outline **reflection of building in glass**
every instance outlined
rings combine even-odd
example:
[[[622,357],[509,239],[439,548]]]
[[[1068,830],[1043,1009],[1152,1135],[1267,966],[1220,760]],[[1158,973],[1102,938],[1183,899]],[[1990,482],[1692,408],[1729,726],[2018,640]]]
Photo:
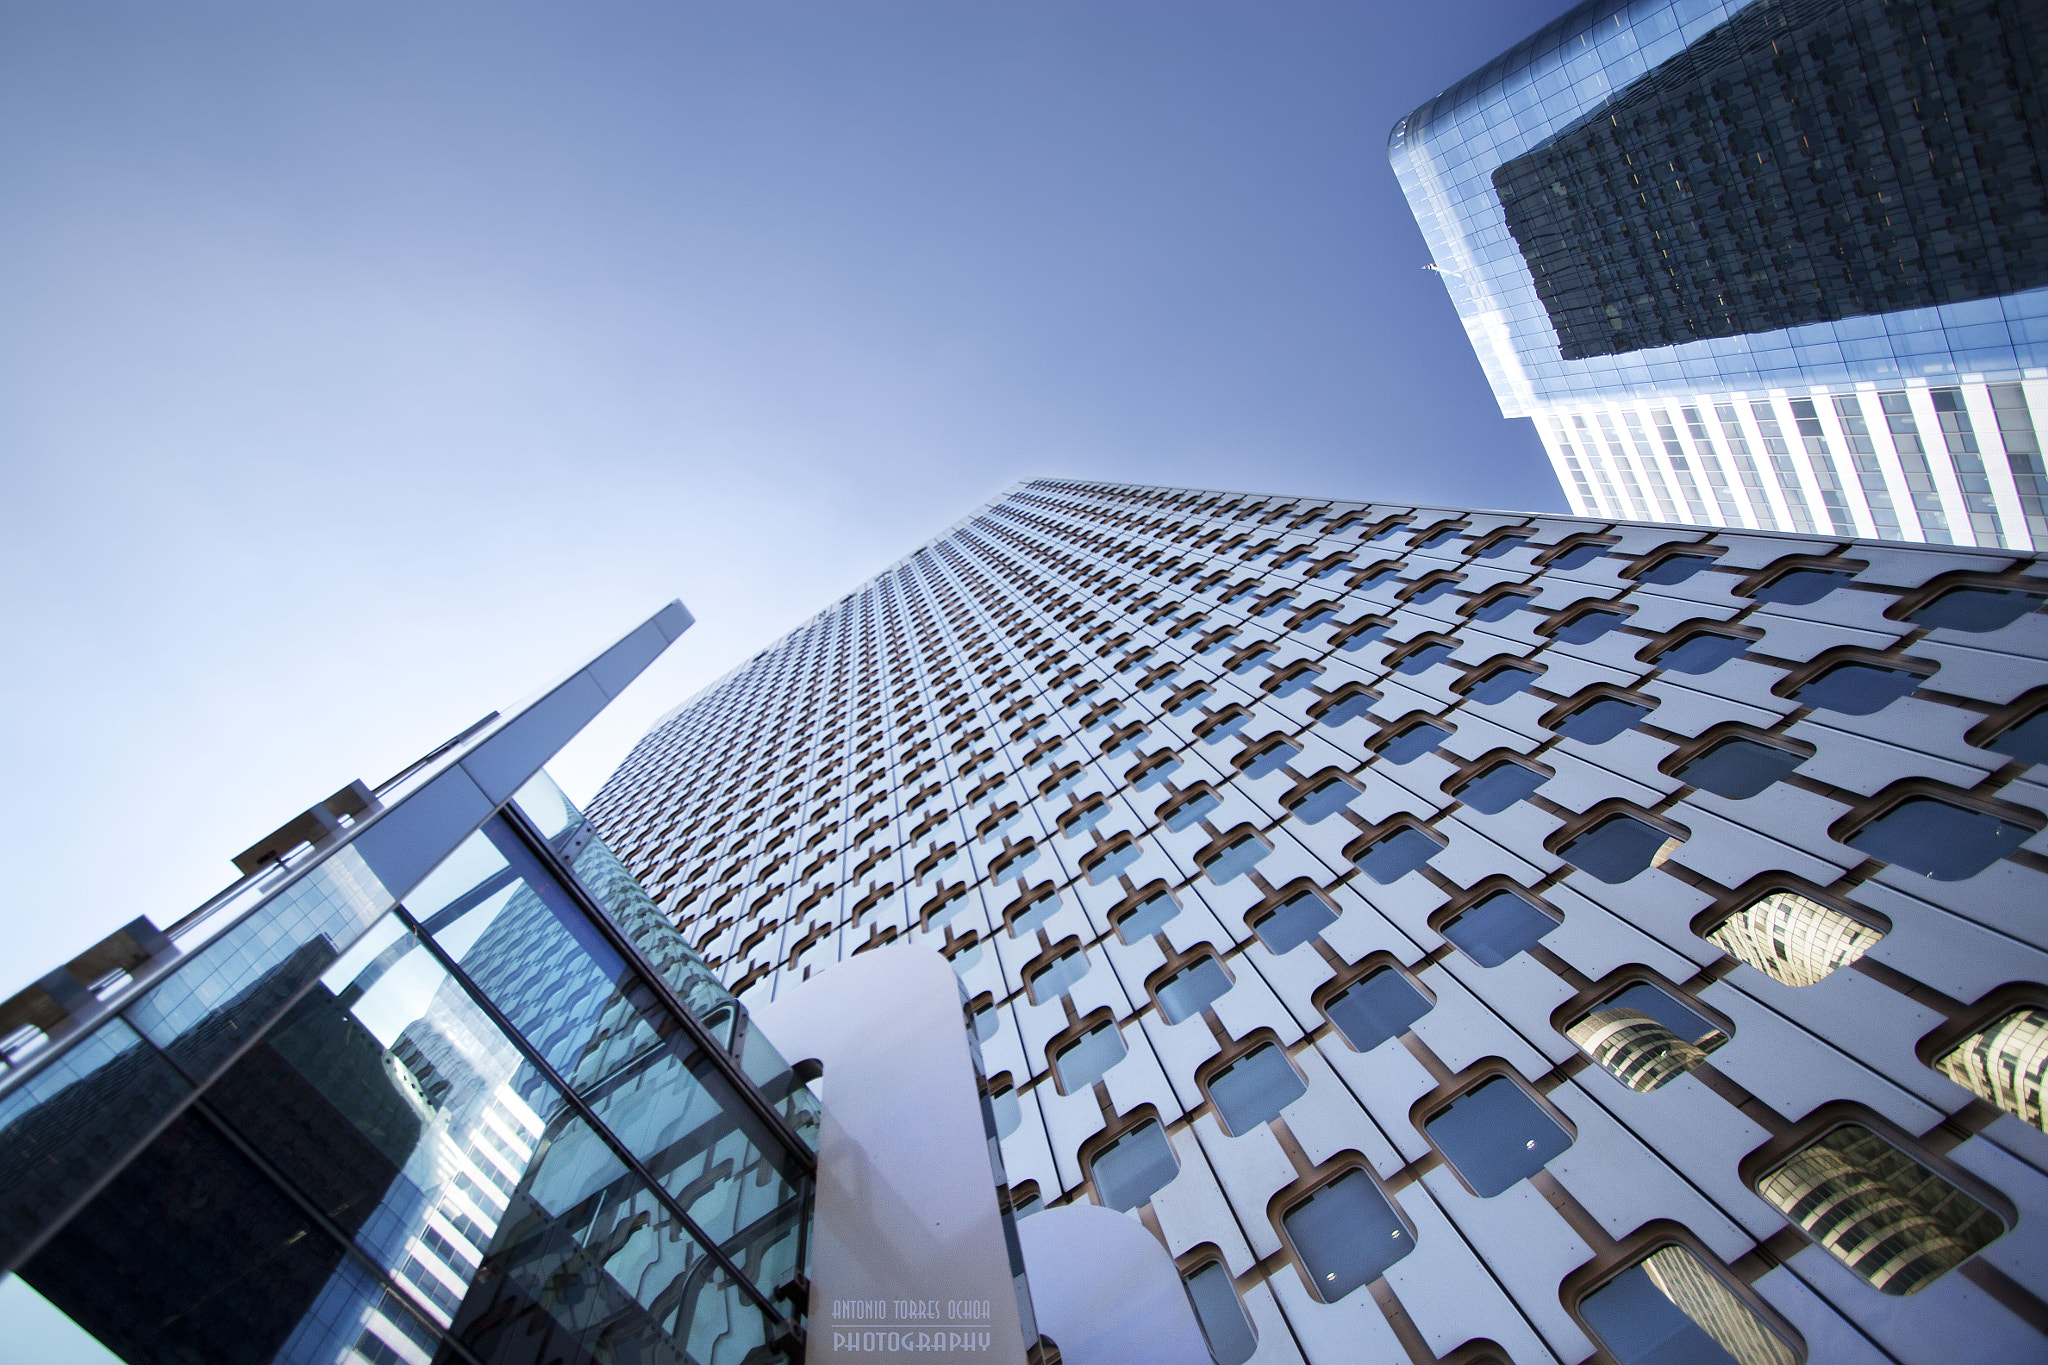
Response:
[[[1797,1353],[1689,1250],[1677,1245],[1666,1245],[1644,1259],[1640,1265],[1652,1284],[1694,1323],[1706,1332],[1740,1365],[1798,1365]]]
[[[1822,980],[1837,969],[1857,961],[1882,935],[1878,930],[1850,916],[1792,892],[1780,891],[1762,897],[1706,934],[1707,939],[1741,961],[1790,986],[1810,986]]]
[[[1644,1092],[1652,1091],[1696,1067],[1706,1056],[1704,1051],[1648,1016],[1622,1006],[1595,1010],[1571,1026],[1567,1035],[1599,1063],[1633,1089]]]
[[[2048,1130],[2048,1112],[2044,1112],[2044,1085],[2048,1085],[2048,1010],[2030,1006],[2006,1014],[1962,1040],[1935,1063],[1938,1069],[1967,1089],[2035,1127]]]
[[[1909,1295],[1986,1246],[2005,1231],[1999,1219],[1979,1203],[1866,1128],[1847,1124],[1835,1127],[1773,1169],[1758,1182],[1757,1189],[1810,1236],[1884,1293]]]
[[[1505,415],[1531,416],[1574,509],[1590,515],[1991,547],[2048,545],[2048,485],[2034,412],[2048,403],[2048,200],[2032,150],[2048,132],[2036,85],[2048,32],[2041,8],[1984,1],[1590,0],[1417,109],[1390,134],[1390,159]]]

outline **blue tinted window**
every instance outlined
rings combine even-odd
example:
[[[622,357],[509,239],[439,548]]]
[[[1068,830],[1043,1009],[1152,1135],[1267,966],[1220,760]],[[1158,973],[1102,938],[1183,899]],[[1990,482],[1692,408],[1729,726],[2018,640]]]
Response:
[[[1250,716],[1248,712],[1240,712],[1232,715],[1217,724],[1202,736],[1204,743],[1215,744],[1237,733],[1248,723]]]
[[[1560,1126],[1525,1090],[1503,1075],[1482,1083],[1425,1122],[1425,1131],[1469,1186],[1482,1197],[1493,1197],[1536,1172],[1571,1145],[1571,1139]]]
[[[1115,922],[1119,936],[1125,944],[1134,944],[1159,932],[1180,911],[1177,902],[1169,893],[1162,891],[1145,900]]]
[[[1801,705],[1830,710],[1849,715],[1873,714],[1917,689],[1923,681],[1923,676],[1904,670],[1856,662],[1844,662],[1830,668],[1792,693],[1792,698]]]
[[[1534,600],[1533,593],[1509,592],[1491,600],[1469,613],[1473,619],[1485,622],[1497,622],[1527,607]]]
[[[1708,556],[1680,553],[1667,558],[1636,576],[1639,582],[1661,585],[1674,585],[1686,581],[1712,565],[1714,560]]]
[[[1275,651],[1269,646],[1262,646],[1255,649],[1249,654],[1230,667],[1229,671],[1233,674],[1244,674],[1272,657]]]
[[[1986,632],[2003,628],[2041,606],[2042,598],[2032,593],[1974,587],[1962,587],[1949,590],[1911,614],[1908,619],[1916,625],[1972,632]]]
[[[1350,559],[1341,557],[1308,575],[1312,579],[1319,580],[1350,569],[1354,566]]]
[[[1806,756],[1786,749],[1738,737],[1717,744],[1679,769],[1676,775],[1690,785],[1729,799],[1741,800],[1753,797],[1790,773],[1805,761]]]
[[[1304,891],[1290,899],[1254,926],[1255,932],[1268,950],[1276,954],[1285,953],[1311,940],[1325,928],[1336,921],[1337,915],[1320,896],[1311,891]]]
[[[1185,1287],[1216,1365],[1242,1365],[1256,1352],[1256,1338],[1227,1269],[1222,1262],[1211,1261],[1185,1276]]]
[[[1169,1024],[1177,1024],[1199,1013],[1231,988],[1232,983],[1219,962],[1212,956],[1204,956],[1160,984],[1155,993],[1161,1014]]]
[[[1511,665],[1494,670],[1466,689],[1466,696],[1482,704],[1497,704],[1525,690],[1540,676],[1532,669]]]
[[[1857,850],[1940,881],[1955,881],[1975,876],[2020,846],[2034,831],[1989,813],[1965,808],[1931,797],[1915,797],[1901,803],[1845,840]]]
[[[1649,713],[1650,708],[1615,697],[1601,697],[1561,719],[1554,728],[1565,737],[1589,744],[1605,743],[1634,726]]]
[[[1541,938],[1557,926],[1557,922],[1528,901],[1511,892],[1500,891],[1471,907],[1444,926],[1442,935],[1484,967],[1496,966],[1536,945]]]
[[[1322,676],[1322,669],[1311,667],[1301,670],[1278,680],[1270,690],[1272,695],[1277,698],[1288,697],[1311,685]]]
[[[1404,657],[1394,671],[1400,674],[1407,675],[1418,673],[1449,658],[1453,652],[1453,646],[1438,642],[1433,642]]]
[[[1546,775],[1524,765],[1505,759],[1473,779],[1455,793],[1459,800],[1483,813],[1491,814],[1498,813],[1531,794],[1549,779]]]
[[[1374,571],[1360,580],[1356,586],[1361,590],[1378,588],[1399,578],[1400,569],[1399,565],[1388,565]]]
[[[1360,794],[1358,789],[1343,778],[1332,778],[1313,789],[1291,809],[1294,814],[1308,823],[1318,823],[1343,809]]]
[[[1125,1057],[1126,1048],[1114,1023],[1103,1023],[1090,1030],[1061,1050],[1054,1059],[1061,1091],[1070,1094],[1089,1087]]]
[[[1758,601],[1788,605],[1806,605],[1817,601],[1850,581],[1853,575],[1843,570],[1796,569],[1766,583],[1751,594]]]
[[[1441,580],[1427,586],[1407,599],[1409,605],[1421,605],[1433,602],[1447,595],[1457,588],[1458,584],[1456,580]]]
[[[1168,828],[1175,832],[1185,831],[1222,805],[1220,798],[1212,793],[1203,791],[1165,812],[1165,822]]]
[[[1344,640],[1341,647],[1347,651],[1356,651],[1382,638],[1387,632],[1388,624],[1375,622],[1349,634]]]
[[[1743,1365],[1673,1299],[1682,1295],[1694,1308],[1742,1339],[1760,1343],[1754,1362],[1788,1361],[1796,1358],[1753,1313],[1682,1248],[1667,1245],[1648,1258],[1658,1264],[1660,1275],[1655,1279],[1640,1262],[1586,1296],[1579,1305],[1583,1317],[1620,1365]]]
[[[1061,825],[1062,831],[1066,837],[1073,838],[1093,829],[1108,813],[1107,803],[1100,802],[1092,806],[1084,808]]]
[[[1043,1004],[1065,993],[1089,971],[1089,961],[1080,949],[1072,949],[1054,959],[1031,977],[1029,983],[1030,993],[1034,1003]]]
[[[1361,692],[1345,698],[1332,705],[1318,717],[1318,723],[1329,726],[1340,726],[1366,714],[1377,699],[1372,694]]]
[[[1133,780],[1133,791],[1144,791],[1162,782],[1182,765],[1182,760],[1177,757],[1167,757],[1151,765]]]
[[[1416,544],[1414,548],[1419,549],[1430,549],[1439,547],[1458,537],[1461,533],[1461,528],[1450,528],[1436,533]]]
[[[1323,1011],[1354,1049],[1365,1052],[1403,1033],[1432,1007],[1429,1001],[1402,972],[1386,966],[1360,980],[1329,1000]]]
[[[1746,652],[1749,640],[1709,631],[1704,631],[1687,637],[1658,655],[1654,661],[1659,668],[1693,674],[1710,672]]]
[[[1990,740],[1984,747],[2029,764],[2048,763],[2048,708],[2044,708],[2021,720]]]
[[[1323,1302],[1334,1302],[1381,1277],[1389,1267],[1413,1250],[1413,1235],[1377,1185],[1362,1171],[1354,1169],[1337,1178],[1283,1215],[1283,1224]]]
[[[1143,1205],[1176,1177],[1179,1166],[1164,1132],[1156,1121],[1148,1121],[1100,1151],[1090,1164],[1094,1182],[1106,1205],[1122,1213]]]
[[[1181,716],[1196,708],[1204,700],[1213,694],[1213,690],[1205,685],[1198,685],[1187,695],[1174,703],[1168,709],[1168,715]]]
[[[1606,548],[1598,545],[1579,545],[1569,550],[1550,561],[1547,567],[1556,569],[1573,570],[1587,565],[1605,556]]]
[[[1014,916],[1010,921],[1009,932],[1014,937],[1030,934],[1047,921],[1059,910],[1061,902],[1057,896],[1047,895],[1039,898]]]
[[[1419,828],[1404,825],[1372,844],[1355,859],[1356,865],[1369,877],[1379,884],[1390,884],[1424,866],[1444,845]]]
[[[1579,644],[1589,643],[1621,625],[1628,618],[1624,613],[1601,609],[1583,612],[1552,632],[1553,638],[1566,643]]]
[[[1134,843],[1113,848],[1098,860],[1088,865],[1087,874],[1091,884],[1099,885],[1119,876],[1142,856],[1142,849]]]
[[[1525,534],[1514,534],[1501,537],[1478,551],[1476,557],[1489,559],[1499,557],[1527,543],[1529,537]]]
[[[1266,1043],[1210,1077],[1206,1088],[1228,1133],[1242,1135],[1278,1116],[1286,1105],[1303,1096],[1307,1086],[1281,1049]]]
[[[1204,870],[1212,881],[1220,885],[1248,872],[1270,854],[1271,849],[1255,836],[1248,834],[1231,843],[1205,865]]]
[[[1291,625],[1291,630],[1304,631],[1312,629],[1332,619],[1337,612],[1333,606],[1323,606],[1314,609]]]
[[[1299,746],[1287,741],[1283,741],[1260,752],[1241,769],[1247,777],[1262,778],[1275,772],[1298,756],[1302,752]]]
[[[1560,852],[1567,861],[1603,882],[1617,883],[1629,880],[1649,868],[1655,855],[1669,837],[1665,832],[1632,816],[1618,813],[1604,820],[1566,845]]]
[[[1394,764],[1404,764],[1436,750],[1451,734],[1447,728],[1425,720],[1402,730],[1377,745],[1377,754]]]

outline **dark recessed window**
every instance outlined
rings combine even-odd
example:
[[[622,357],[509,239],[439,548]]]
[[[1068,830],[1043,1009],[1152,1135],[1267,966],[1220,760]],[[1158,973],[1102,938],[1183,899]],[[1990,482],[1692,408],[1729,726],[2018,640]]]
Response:
[[[1446,845],[1417,827],[1403,825],[1373,843],[1353,860],[1360,870],[1377,883],[1390,884],[1421,868]]]
[[[1123,1213],[1146,1203],[1178,1175],[1178,1164],[1162,1127],[1155,1121],[1148,1121],[1099,1151],[1090,1162],[1091,1175],[1105,1205]]]
[[[1414,1248],[1413,1234],[1374,1181],[1364,1171],[1353,1168],[1283,1214],[1282,1223],[1321,1299],[1328,1304],[1377,1279]]]
[[[1714,745],[1679,769],[1675,775],[1689,785],[1729,799],[1740,800],[1753,797],[1789,774],[1806,760],[1809,755],[1740,737],[1733,737]]]
[[[1347,651],[1356,651],[1384,637],[1388,629],[1388,624],[1379,622],[1374,622],[1348,633],[1340,645]]]
[[[1377,699],[1371,693],[1359,692],[1336,702],[1317,717],[1319,723],[1331,727],[1341,726],[1366,714]]]
[[[1271,646],[1260,646],[1231,666],[1229,672],[1240,675],[1245,673],[1265,662],[1274,655],[1275,651]]]
[[[1440,531],[1417,543],[1413,548],[1420,549],[1430,549],[1439,547],[1458,537],[1463,529],[1454,527]]]
[[[1176,1024],[1196,1015],[1231,988],[1232,983],[1216,958],[1205,955],[1161,983],[1154,993],[1162,1015],[1169,1024]]]
[[[1360,793],[1358,788],[1344,778],[1333,778],[1310,790],[1303,799],[1292,807],[1292,813],[1307,823],[1318,823],[1348,806]]]
[[[1623,624],[1627,619],[1627,614],[1603,609],[1585,611],[1554,630],[1551,637],[1564,643],[1585,644],[1597,639]]]
[[[1470,614],[1473,619],[1484,622],[1496,622],[1504,619],[1527,607],[1535,599],[1532,593],[1511,592],[1492,599],[1473,610]]]
[[[972,1020],[977,1041],[986,1042],[994,1038],[1000,1029],[1000,1018],[996,1006],[991,1003],[975,1011]]]
[[[1094,885],[1100,885],[1119,876],[1142,856],[1143,851],[1135,842],[1110,848],[1100,859],[1089,864],[1086,869],[1089,882]]]
[[[1875,713],[1918,688],[1924,680],[1921,675],[1905,670],[1858,662],[1845,662],[1834,665],[1790,694],[1800,705],[1830,710],[1849,715],[1866,715]]]
[[[1191,827],[1221,806],[1221,798],[1210,792],[1202,791],[1167,810],[1164,817],[1167,827],[1174,832],[1181,832]]]
[[[1681,552],[1665,558],[1636,576],[1639,582],[1667,586],[1681,583],[1710,567],[1715,562],[1712,557]]]
[[[1831,592],[1849,583],[1854,575],[1842,570],[1812,569],[1795,569],[1773,579],[1754,590],[1751,596],[1761,602],[1788,605],[1806,605],[1817,601]]]
[[[1064,837],[1075,838],[1093,829],[1110,812],[1106,802],[1097,802],[1078,811],[1061,821],[1061,829]]]
[[[1311,940],[1338,917],[1322,897],[1312,891],[1303,891],[1288,900],[1254,926],[1255,932],[1268,950],[1276,954],[1283,954]]]
[[[1590,544],[1583,544],[1574,547],[1550,560],[1546,567],[1554,569],[1573,570],[1587,565],[1605,556],[1607,552],[1604,546]]]
[[[1542,1168],[1546,1163],[1570,1147],[1572,1138],[1524,1089],[1505,1076],[1494,1076],[1424,1122],[1425,1132],[1470,1187],[1482,1197],[1494,1197]]]
[[[1282,1049],[1268,1042],[1209,1077],[1206,1089],[1228,1133],[1242,1136],[1279,1115],[1286,1105],[1302,1097],[1307,1087]]]
[[[989,1117],[998,1137],[1008,1137],[1021,1126],[1022,1118],[1021,1104],[1014,1087],[1007,1086],[988,1097]]]
[[[1580,1314],[1620,1365],[1796,1365],[1801,1358],[1751,1307],[1686,1248],[1668,1243],[1580,1300]]]
[[[1442,935],[1484,967],[1497,966],[1533,946],[1559,923],[1527,900],[1511,892],[1502,891],[1485,898],[1444,925]]]
[[[1255,835],[1246,834],[1225,847],[1204,865],[1204,870],[1213,882],[1220,885],[1248,872],[1270,853],[1271,849]]]
[[[1531,794],[1549,780],[1545,774],[1510,760],[1503,760],[1474,778],[1454,793],[1460,801],[1483,813],[1492,814],[1500,812]]]
[[[1089,962],[1082,950],[1076,948],[1058,956],[1031,976],[1028,984],[1033,1003],[1044,1004],[1064,994],[1089,971]]]
[[[1454,646],[1438,642],[1433,642],[1404,657],[1395,668],[1395,672],[1405,675],[1413,675],[1448,659],[1453,652]]]
[[[1983,747],[2029,764],[2048,763],[2048,707],[2044,707],[2011,726],[1987,742]]]
[[[1379,756],[1394,764],[1404,764],[1435,751],[1452,733],[1446,728],[1432,722],[1424,721],[1408,727],[1381,741],[1375,748]]]
[[[1045,895],[1034,901],[1011,919],[1009,929],[1011,936],[1020,937],[1032,933],[1058,912],[1061,903],[1057,896]]]
[[[1309,666],[1276,681],[1268,690],[1275,698],[1283,698],[1293,695],[1317,681],[1322,675],[1322,669]]]
[[[1127,945],[1136,943],[1157,933],[1179,913],[1178,902],[1168,892],[1162,891],[1141,902],[1116,920],[1116,928],[1120,938]]]
[[[1302,751],[1299,746],[1287,741],[1281,741],[1261,751],[1241,768],[1247,777],[1260,778],[1270,775],[1300,755]]]
[[[1410,1026],[1430,1010],[1431,1003],[1404,974],[1392,967],[1382,967],[1330,998],[1323,1011],[1354,1049],[1365,1052],[1409,1030]]]
[[[1458,580],[1448,579],[1438,581],[1427,586],[1407,599],[1408,604],[1412,606],[1427,604],[1438,600],[1457,588]]]
[[[1686,637],[1658,655],[1654,661],[1656,667],[1691,674],[1706,674],[1746,652],[1749,640],[1712,631],[1703,631]]]
[[[1476,552],[1476,557],[1489,559],[1499,557],[1527,543],[1529,535],[1517,533],[1500,537]]]
[[[1940,628],[1971,632],[1987,632],[2003,628],[2042,606],[2042,597],[2029,592],[1973,587],[1952,588],[1910,614],[1908,619],[1914,624],[1929,628]]]
[[[1553,728],[1564,737],[1588,744],[1604,744],[1633,727],[1649,714],[1650,708],[1631,701],[1604,695],[1562,718]]]
[[[1912,797],[1850,835],[1846,843],[1864,853],[1937,880],[1956,881],[1975,876],[2023,844],[2035,831],[1990,813],[1967,808],[1932,797]]]
[[[1387,539],[1402,530],[1406,529],[1409,523],[1402,521],[1398,521],[1366,538],[1368,544]]]
[[[1061,1090],[1069,1094],[1086,1089],[1125,1057],[1126,1049],[1120,1034],[1113,1022],[1106,1022],[1091,1029],[1056,1053],[1054,1064]]]
[[[1213,694],[1213,690],[1205,685],[1198,685],[1167,708],[1168,715],[1181,716],[1196,708],[1204,700]]]
[[[1496,669],[1466,689],[1466,696],[1482,704],[1496,704],[1524,691],[1535,681],[1539,674],[1533,669],[1510,665]]]
[[[1396,564],[1382,567],[1362,578],[1356,586],[1362,590],[1378,588],[1398,579],[1401,567]]]
[[[1208,744],[1215,744],[1238,733],[1251,719],[1249,712],[1237,712],[1224,719],[1202,734],[1203,741]]]
[[[1658,852],[1670,837],[1666,832],[1631,815],[1616,813],[1578,836],[1560,850],[1560,856],[1577,868],[1606,883],[1626,882],[1649,868]]]
[[[1634,1090],[1647,1093],[1692,1070],[1704,1060],[1707,1052],[1728,1041],[1725,1032],[1694,1010],[1655,985],[1637,982],[1609,997],[1566,1029],[1567,1036],[1597,1063]]]
[[[1185,1275],[1184,1283],[1215,1365],[1243,1365],[1256,1351],[1256,1337],[1226,1266],[1221,1261],[1209,1261]]]

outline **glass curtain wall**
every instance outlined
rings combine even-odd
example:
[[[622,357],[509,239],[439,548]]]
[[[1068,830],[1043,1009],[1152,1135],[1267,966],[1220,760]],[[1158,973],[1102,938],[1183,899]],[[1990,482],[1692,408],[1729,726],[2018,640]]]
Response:
[[[130,1365],[196,1361],[336,1365],[541,1361],[754,1365],[800,1342],[817,1103],[560,791],[541,775],[396,905],[344,846],[227,929],[0,1099],[0,1261]]]

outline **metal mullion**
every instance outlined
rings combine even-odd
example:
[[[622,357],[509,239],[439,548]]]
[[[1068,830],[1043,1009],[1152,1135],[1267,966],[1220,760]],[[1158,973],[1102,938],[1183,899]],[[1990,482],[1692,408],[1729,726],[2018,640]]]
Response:
[[[608,943],[625,958],[642,980],[707,1055],[751,1111],[767,1125],[804,1174],[816,1176],[816,1154],[795,1131],[781,1111],[767,1100],[736,1059],[685,1005],[642,952],[585,890],[566,861],[555,854],[551,845],[516,807],[509,803],[499,811],[556,876]],[[747,1016],[735,996],[733,1003],[738,1019],[734,1038],[743,1040]]]
[[[623,1144],[506,1015],[482,991],[440,944],[420,931],[410,912],[401,905],[395,913],[415,931],[419,941],[524,1057],[561,1096],[625,1166],[637,1176],[656,1199],[721,1268],[784,1329],[802,1341],[802,1330],[773,1306],[773,1301],[744,1274],[717,1242],[704,1231],[631,1150]]]

